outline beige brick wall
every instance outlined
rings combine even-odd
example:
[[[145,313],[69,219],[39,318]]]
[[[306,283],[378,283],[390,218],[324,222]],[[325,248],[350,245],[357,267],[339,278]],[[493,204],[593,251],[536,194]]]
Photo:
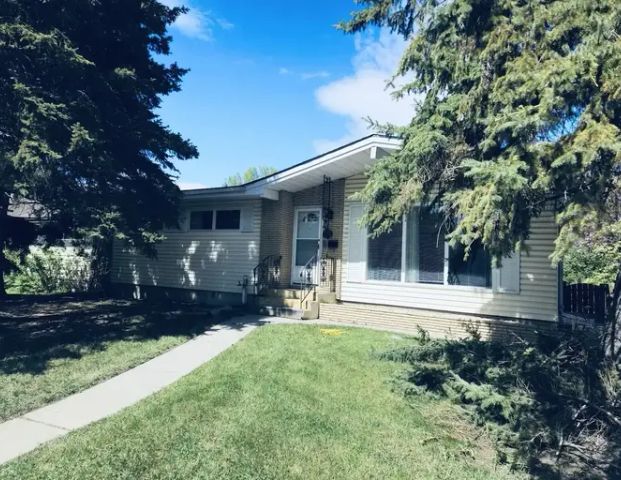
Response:
[[[322,184],[308,189],[293,193],[293,203],[294,207],[317,206],[321,206],[322,202]]]
[[[291,260],[293,225],[293,194],[281,190],[278,201],[263,199],[262,204],[261,234],[260,245],[260,258],[262,259],[269,255],[282,256],[280,274],[280,282],[281,286],[289,285],[291,272]]]
[[[291,193],[283,191],[279,192],[279,200],[275,201],[263,199],[262,204],[262,209],[260,251],[260,257],[263,258],[268,255],[282,255],[280,277],[281,286],[289,286],[291,273],[294,211],[298,207],[322,205],[322,184],[299,192]],[[337,292],[340,291],[340,273],[341,267],[340,263],[343,238],[343,220],[345,179],[334,181],[332,185],[332,207],[334,215],[329,227],[333,232],[333,239],[338,240],[338,248],[329,250],[324,247],[324,255],[328,255],[336,259]]]
[[[516,336],[534,341],[538,333],[554,334],[557,330],[557,323],[542,321],[524,320],[496,317],[487,317],[438,311],[434,311],[367,304],[351,303],[342,303],[338,304],[320,304],[320,320],[403,332],[410,335],[418,335],[421,328],[434,338],[445,338],[456,339],[469,337],[471,331],[477,331],[484,340],[504,341],[515,340]]]
[[[334,214],[333,218],[330,224],[330,228],[333,233],[333,239],[338,240],[338,247],[335,249],[324,249],[324,256],[327,255],[335,259],[336,264],[335,268],[336,278],[336,292],[337,298],[340,298],[341,274],[341,267],[343,236],[344,201],[345,184],[345,180],[341,179],[333,182],[332,189],[332,207]]]

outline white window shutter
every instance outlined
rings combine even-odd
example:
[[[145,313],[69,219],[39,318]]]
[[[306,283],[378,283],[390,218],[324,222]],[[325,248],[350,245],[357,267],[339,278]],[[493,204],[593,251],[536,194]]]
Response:
[[[503,293],[520,293],[520,253],[518,252],[508,257],[504,257],[499,267],[493,269],[493,286],[495,291]]]
[[[366,227],[360,227],[359,222],[364,213],[364,206],[361,204],[350,205],[349,212],[349,224],[348,247],[347,270],[347,280],[353,282],[362,282],[366,280],[367,236],[367,232]]]
[[[241,208],[240,217],[240,232],[252,232],[254,229],[254,208],[250,206],[246,206],[248,207]]]

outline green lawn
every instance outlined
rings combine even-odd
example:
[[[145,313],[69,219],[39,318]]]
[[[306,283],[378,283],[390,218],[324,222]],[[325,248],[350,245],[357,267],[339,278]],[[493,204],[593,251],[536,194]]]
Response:
[[[49,297],[17,297],[0,303],[0,421],[4,420],[77,392],[139,364],[187,340],[194,334],[202,332],[212,320],[202,310],[159,305],[155,306],[133,302],[105,300],[77,300],[70,297],[53,296]]]
[[[401,393],[392,389],[392,381],[403,366],[379,359],[375,353],[407,341],[392,334],[359,329],[344,329],[341,336],[324,335],[317,326],[278,325],[262,327],[212,361],[163,391],[113,417],[71,434],[1,468],[0,477],[4,479],[194,479],[198,478],[257,479],[368,479],[517,479],[500,467],[494,468],[494,457],[489,442],[459,416],[454,406],[446,402],[423,399],[408,402]]]

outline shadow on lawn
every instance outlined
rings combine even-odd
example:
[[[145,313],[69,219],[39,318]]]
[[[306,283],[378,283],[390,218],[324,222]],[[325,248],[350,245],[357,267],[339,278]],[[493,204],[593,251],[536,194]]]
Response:
[[[157,339],[163,336],[194,336],[209,330],[209,326],[241,312],[226,311],[213,315],[213,308],[197,305],[127,301],[80,295],[32,296],[16,296],[0,301],[0,374],[29,373],[36,374],[44,372],[52,359],[79,358],[87,352],[105,349],[108,343],[121,340],[134,341]],[[231,329],[244,327],[242,323],[238,325],[232,324]]]

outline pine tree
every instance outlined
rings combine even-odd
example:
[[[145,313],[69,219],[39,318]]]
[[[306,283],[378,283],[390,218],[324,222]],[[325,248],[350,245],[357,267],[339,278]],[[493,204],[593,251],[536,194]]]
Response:
[[[129,240],[146,249],[159,239],[157,232],[165,225],[176,223],[179,191],[171,178],[175,171],[173,159],[187,159],[198,155],[195,146],[165,126],[155,112],[163,96],[178,90],[185,70],[175,64],[165,65],[155,59],[170,53],[170,38],[166,29],[184,10],[180,8],[169,8],[154,0],[50,0],[42,1],[0,0],[0,253],[14,231],[9,230],[8,206],[10,201],[26,199],[40,205],[42,217],[58,231],[91,237],[97,252],[108,250],[113,235]],[[0,279],[7,264],[0,254]],[[5,290],[0,280],[0,294]]]
[[[531,220],[549,206],[555,207],[560,231],[552,260],[561,262],[576,242],[613,247],[621,242],[621,2],[614,0],[424,0],[360,0],[364,8],[354,13],[351,19],[339,26],[347,32],[357,32],[373,25],[388,28],[410,40],[395,76],[403,76],[407,83],[396,95],[419,94],[422,99],[408,127],[398,130],[405,142],[401,151],[371,169],[370,180],[361,197],[372,206],[365,220],[376,233],[387,229],[414,204],[422,201],[435,202],[452,221],[448,240],[469,246],[479,239],[497,259],[517,248],[529,235]],[[617,320],[621,317],[621,274],[618,274],[614,297]]]

